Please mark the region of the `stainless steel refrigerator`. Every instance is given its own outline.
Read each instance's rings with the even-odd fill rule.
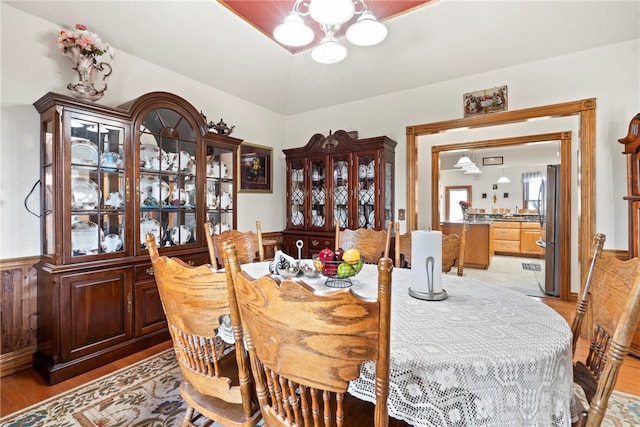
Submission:
[[[538,245],[544,248],[545,252],[545,260],[543,268],[545,281],[544,284],[544,292],[548,295],[559,296],[559,279],[560,257],[558,245],[559,227],[559,197],[560,165],[547,165],[546,177],[543,177],[540,188],[538,204],[539,206],[539,220],[544,232],[544,237],[538,241]]]

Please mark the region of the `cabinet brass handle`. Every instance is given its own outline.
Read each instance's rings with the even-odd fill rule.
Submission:
[[[325,241],[325,246],[328,247],[330,246],[331,242],[329,241]]]
[[[194,265],[194,261],[193,260],[189,260],[188,262],[187,260],[187,264],[190,266],[193,266]]]
[[[125,180],[125,200],[128,204],[130,200],[130,198],[129,200],[130,194],[130,181],[128,177]]]
[[[132,303],[131,294],[128,294],[127,297],[127,312],[130,313],[131,313]]]
[[[154,276],[154,272],[153,267],[150,267],[145,270],[147,271],[145,271],[148,276]]]
[[[318,246],[319,242],[320,241],[314,240],[312,240],[312,246]]]

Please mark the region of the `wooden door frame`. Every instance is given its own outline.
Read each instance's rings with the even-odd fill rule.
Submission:
[[[538,118],[578,116],[579,122],[578,140],[580,172],[579,188],[578,243],[578,263],[580,274],[580,287],[582,287],[586,277],[591,250],[591,239],[595,232],[595,130],[596,98],[590,98],[581,100],[505,112],[495,113],[445,121],[410,126],[406,126],[406,146],[407,230],[416,229],[418,214],[418,156],[417,137],[462,128],[480,128],[520,122]],[[560,299],[569,301],[573,296],[560,294]],[[432,215],[436,207],[432,207]]]
[[[476,150],[482,148],[494,148],[546,141],[560,141],[560,156],[559,219],[559,236],[555,246],[559,252],[560,267],[559,282],[559,295],[562,300],[571,300],[571,170],[572,166],[571,157],[571,145],[572,135],[570,131],[530,135],[508,138],[432,146],[432,206],[436,208],[432,218],[432,227],[440,230],[439,203],[439,192],[440,180],[439,167],[440,153],[457,150]],[[434,169],[438,173],[433,173]]]

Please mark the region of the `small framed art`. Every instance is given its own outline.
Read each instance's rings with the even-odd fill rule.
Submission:
[[[482,162],[483,166],[499,165],[503,165],[503,156],[496,156],[492,157],[484,157],[482,158]]]
[[[272,193],[272,148],[243,142],[240,146],[239,165],[238,169],[239,173],[239,192],[259,192]]]

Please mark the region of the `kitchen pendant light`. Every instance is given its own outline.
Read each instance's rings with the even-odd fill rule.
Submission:
[[[291,11],[282,23],[276,27],[273,33],[274,39],[281,44],[292,47],[304,47],[314,40],[314,31],[304,22],[303,17],[309,16],[318,24],[325,35],[321,43],[312,52],[311,56],[315,61],[326,64],[330,64],[342,61],[347,55],[347,49],[336,41],[334,37],[344,23],[349,22],[354,15],[360,15],[357,21],[348,28],[346,34],[347,40],[357,46],[373,46],[383,41],[387,35],[387,28],[378,21],[368,9],[364,0],[296,0]]]
[[[505,176],[504,169],[503,167],[503,173],[501,177],[497,180],[497,183],[509,183],[511,182],[509,178]]]
[[[466,156],[462,156],[454,166],[456,168],[461,168],[464,166],[471,166],[471,165],[475,166],[475,165],[471,160],[470,158]]]

